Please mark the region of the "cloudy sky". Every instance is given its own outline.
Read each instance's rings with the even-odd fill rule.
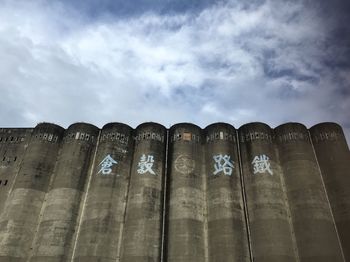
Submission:
[[[283,1],[271,0],[238,1],[234,0],[98,0],[73,1],[27,0],[0,0],[0,127],[31,127],[42,121],[53,122],[66,127],[73,122],[84,121],[101,127],[108,122],[123,122],[135,127],[143,121],[156,121],[168,127],[177,122],[189,121],[204,127],[213,122],[224,121],[232,124],[236,127],[252,121],[262,121],[273,127],[288,121],[302,122],[309,127],[319,122],[328,121],[338,122],[342,125],[350,142],[350,10],[349,0],[318,1],[298,0]]]

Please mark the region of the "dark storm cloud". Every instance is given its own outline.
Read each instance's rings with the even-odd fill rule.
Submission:
[[[349,140],[350,136],[350,103],[349,86],[350,80],[349,53],[349,4],[345,1],[279,1],[275,0],[257,1],[140,1],[91,1],[5,0],[0,7],[0,86],[2,93],[0,119],[2,126],[25,125],[32,126],[41,121],[50,121],[66,126],[75,121],[91,122],[100,126],[110,121],[120,121],[135,126],[144,121],[156,121],[168,126],[176,122],[190,121],[202,126],[219,121],[229,122],[237,126],[252,121],[266,122],[273,127],[287,121],[302,122],[309,127],[319,122],[334,121],[343,125]]]
[[[119,0],[100,0],[98,1],[94,0],[76,1],[64,0],[66,1],[61,1],[64,5],[69,6],[90,17],[96,18],[97,17],[110,16],[119,19],[136,16],[138,16],[144,13],[150,12],[158,14],[172,14],[188,12],[196,13],[219,2],[215,0],[198,0],[194,1],[184,0],[135,0],[131,1]]]

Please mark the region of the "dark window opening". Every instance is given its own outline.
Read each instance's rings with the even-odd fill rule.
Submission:
[[[8,180],[5,180],[4,186],[6,186],[8,182]]]

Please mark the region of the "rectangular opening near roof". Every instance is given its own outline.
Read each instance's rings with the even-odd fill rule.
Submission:
[[[187,141],[191,141],[192,135],[191,137],[191,133],[183,133],[183,140]]]

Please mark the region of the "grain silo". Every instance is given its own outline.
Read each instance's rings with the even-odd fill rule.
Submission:
[[[240,165],[236,132],[235,128],[229,124],[221,123],[217,123],[205,127],[205,161],[207,182],[206,193],[208,213],[207,211],[208,245],[209,261],[215,262],[244,261],[250,261],[249,256],[249,246],[244,208],[242,187],[240,171]]]
[[[322,176],[330,203],[339,237],[343,247],[344,255],[348,262],[350,259],[350,189],[350,173],[349,169],[350,157],[349,149],[341,127],[337,124],[333,123],[322,123],[312,127],[310,130],[313,144],[320,168]]]
[[[240,148],[245,191],[246,197],[247,215],[249,222],[249,227],[252,251],[252,254],[255,260],[268,262],[277,261],[297,261],[298,254],[295,249],[295,244],[294,237],[287,198],[284,187],[282,171],[279,161],[272,129],[268,125],[261,123],[251,123],[242,126],[239,130]]]
[[[205,192],[206,182],[206,178],[204,166],[204,156],[202,134],[201,128],[195,125],[187,123],[181,123],[171,127],[169,133],[168,169],[167,186],[167,205],[165,240],[165,251],[166,261],[171,262],[181,262],[204,261],[207,259],[207,237],[205,233],[206,221],[206,197]]]
[[[350,248],[350,175],[347,166],[350,161],[350,153],[341,127],[334,123],[324,123],[316,125],[309,130],[304,125],[296,123],[283,124],[274,129],[263,123],[249,123],[236,130],[232,125],[224,123],[211,124],[204,129],[190,123],[177,124],[168,129],[158,123],[148,122],[140,125],[135,129],[123,123],[108,123],[100,129],[90,124],[78,123],[71,125],[66,130],[54,124],[42,123],[33,128],[0,128],[0,262],[144,262],[229,262],[233,261],[284,262],[336,262],[349,260]]]
[[[109,123],[104,126],[100,133],[96,152],[94,155],[94,163],[91,169],[86,195],[82,202],[82,209],[78,227],[77,228],[77,236],[73,248],[73,261],[82,261],[86,262],[101,261],[115,261],[119,259],[121,242],[124,222],[127,195],[129,184],[133,150],[133,132],[132,128],[124,124],[118,123]]]
[[[77,221],[82,196],[87,178],[90,165],[99,131],[99,129],[93,125],[82,123],[77,123],[68,127],[64,135],[62,144],[53,173],[53,178],[45,199],[42,209],[37,230],[32,249],[31,262],[66,261],[70,258],[70,254],[74,232]]]
[[[53,171],[64,131],[62,127],[53,124],[45,123],[41,123],[36,126],[33,133],[20,168],[14,185],[5,203],[5,206],[0,217],[0,261],[26,261],[29,255],[31,244],[35,236],[36,230],[40,217],[41,208],[45,198]]]
[[[152,123],[144,123],[136,128],[135,133],[135,145],[127,203],[126,216],[122,244],[121,261],[126,262],[131,261],[135,262],[150,261],[160,261],[162,245],[163,207],[163,191],[165,172],[167,133],[166,128],[160,124]]]
[[[334,261],[343,261],[341,250],[336,232],[333,218],[325,190],[322,181],[320,172],[310,139],[308,130],[304,125],[297,123],[288,123],[279,126],[275,129],[275,133],[278,145],[278,150],[283,171],[286,188],[297,246],[300,261]]]

